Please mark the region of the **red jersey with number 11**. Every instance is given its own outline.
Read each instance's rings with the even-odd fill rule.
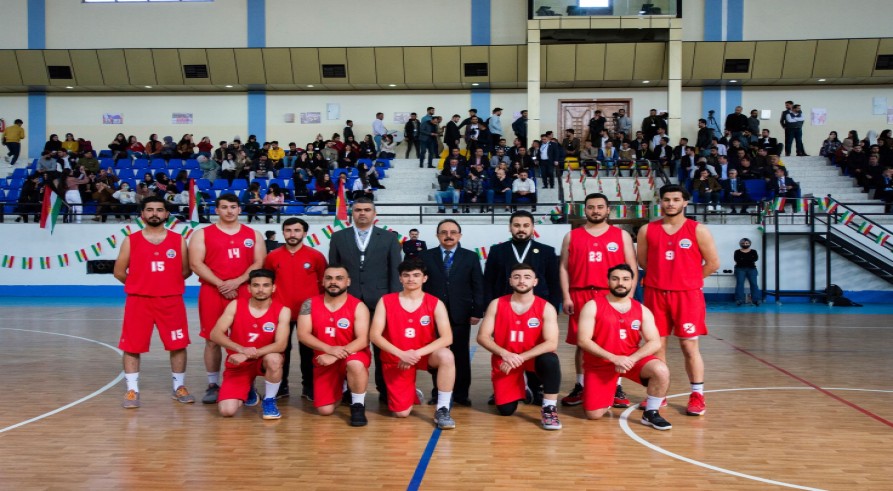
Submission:
[[[229,338],[234,342],[244,347],[250,347],[261,348],[274,343],[279,316],[284,306],[273,300],[266,312],[259,317],[255,317],[250,310],[250,300],[246,298],[240,298],[236,300],[237,304],[232,326],[229,331]],[[236,352],[226,349],[230,356]]]
[[[400,303],[399,293],[390,293],[382,297],[383,304],[386,309],[386,326],[383,333],[384,338],[401,350],[418,349],[428,345],[438,337],[434,313],[438,302],[438,298],[426,293],[419,307],[412,312],[407,312]],[[381,357],[383,363],[397,364],[400,360],[394,355],[382,350]]]
[[[543,298],[537,296],[527,311],[520,314],[515,312],[511,304],[511,295],[505,295],[498,299],[493,336],[496,344],[512,353],[523,353],[535,347],[543,341],[542,329],[544,320],[543,316],[546,302]],[[498,358],[501,363],[501,357],[493,355],[494,360]]]

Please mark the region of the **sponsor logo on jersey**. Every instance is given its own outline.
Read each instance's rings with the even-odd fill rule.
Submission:
[[[639,320],[633,320],[631,324],[631,329],[635,331],[636,331],[640,330],[641,325],[641,321]]]
[[[172,259],[176,257],[177,255],[176,251],[173,249],[168,249],[166,252],[166,257]]]
[[[540,326],[540,320],[537,318],[529,318],[527,322],[527,326],[530,328],[536,328]]]
[[[252,248],[254,245],[254,241],[251,239],[245,239],[244,244],[245,247],[248,248]]]
[[[264,332],[274,332],[276,328],[276,325],[272,322],[267,322],[263,324],[262,328]]]
[[[342,329],[346,329],[351,326],[350,325],[350,321],[348,319],[344,318],[340,318],[337,322],[337,326]]]
[[[684,324],[683,325],[683,331],[686,333],[691,334],[695,332],[696,330],[695,325],[692,323],[686,323]]]
[[[305,262],[303,265],[303,268],[306,269],[310,269],[311,265],[309,262]]]
[[[421,317],[419,323],[423,326],[427,326],[430,324],[431,320],[430,316],[426,315]]]
[[[688,249],[692,247],[692,242],[691,240],[686,238],[687,239],[682,239],[679,243],[679,247],[683,249]]]
[[[606,247],[607,251],[612,252],[616,252],[619,250],[619,246],[617,243],[613,242],[609,242]]]

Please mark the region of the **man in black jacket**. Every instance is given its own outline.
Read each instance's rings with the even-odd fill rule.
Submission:
[[[459,148],[459,143],[462,138],[458,124],[461,116],[457,114],[454,114],[451,119],[446,125],[444,133],[444,143],[450,150]]]
[[[406,151],[405,158],[409,158],[411,149],[415,146],[416,156],[418,159],[419,155],[419,140],[421,128],[421,124],[417,117],[417,113],[413,112],[410,116],[410,119],[405,123],[404,130],[404,142],[406,145]]]
[[[727,115],[725,122],[725,130],[730,131],[731,133],[731,139],[729,143],[730,145],[732,140],[741,140],[743,132],[748,128],[748,117],[742,113],[743,109],[741,106],[737,106],[733,113]]]
[[[528,143],[527,138],[527,129],[528,111],[523,109],[520,113],[520,117],[512,123],[512,128],[515,135],[521,142],[522,146],[526,147]]]
[[[593,142],[593,146],[600,148],[601,146],[601,131],[604,130],[607,122],[606,118],[603,116],[601,110],[596,110],[594,116],[588,121],[589,135],[589,139]]]

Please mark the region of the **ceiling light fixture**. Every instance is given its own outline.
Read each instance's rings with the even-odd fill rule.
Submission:
[[[649,84],[650,82],[649,80],[645,80],[641,82],[644,84]]]
[[[225,88],[233,88],[233,85],[225,85]]]
[[[822,79],[818,79],[818,82],[824,82],[827,80],[824,78],[820,78]]]
[[[389,84],[389,87],[396,87],[396,84]]]
[[[737,83],[737,80],[730,80],[730,83]]]
[[[305,87],[310,88],[314,88],[314,85],[308,85]]]
[[[479,83],[473,83],[470,85],[475,86],[479,86]]]
[[[66,89],[72,89],[75,87],[71,86],[66,86]]]
[[[146,87],[144,88],[150,89],[153,87],[149,85],[147,85],[143,87]]]

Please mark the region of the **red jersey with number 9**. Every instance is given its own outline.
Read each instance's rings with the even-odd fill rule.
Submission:
[[[386,310],[386,324],[383,334],[384,338],[401,350],[419,349],[431,343],[438,337],[434,313],[439,300],[435,296],[425,293],[420,306],[412,312],[407,312],[400,303],[399,293],[390,293],[382,297],[383,304]],[[400,360],[397,356],[382,350],[381,357],[383,363],[397,364]]]
[[[569,285],[571,289],[595,287],[601,289],[608,289],[608,283],[607,276],[609,268],[626,262],[622,230],[614,226],[609,226],[608,230],[596,238],[583,227],[572,229],[568,246],[568,259]]]
[[[182,236],[168,231],[163,241],[157,245],[152,243],[145,238],[142,230],[129,236],[130,248],[130,259],[128,269],[128,275],[125,282],[125,290],[126,294],[159,297],[181,295],[185,292],[185,281],[183,277]]]
[[[318,339],[329,346],[345,346],[352,342],[356,339],[354,326],[356,307],[361,301],[352,295],[345,293],[347,299],[341,307],[335,311],[330,311],[325,304],[323,295],[318,295],[310,298],[312,330],[312,334]],[[314,350],[314,357],[324,353],[322,351]]]
[[[657,220],[649,223],[646,233],[647,245],[647,267],[643,285],[661,290],[674,291],[694,290],[703,288],[703,277],[702,272],[703,258],[697,241],[696,228],[699,223],[687,218],[681,228],[672,235],[667,234],[662,225],[662,220]]]
[[[543,315],[546,302],[542,297],[536,297],[530,308],[525,312],[520,314],[515,312],[511,304],[511,295],[505,295],[498,299],[493,335],[495,344],[513,353],[522,353],[531,349],[543,341],[542,329],[544,320]],[[501,357],[493,354],[493,360],[503,361]]]
[[[638,350],[641,340],[641,329],[643,320],[642,305],[634,300],[630,300],[631,304],[630,308],[626,313],[621,313],[612,306],[606,297],[597,297],[592,301],[595,301],[597,310],[592,340],[602,348],[615,355],[626,356],[633,354]],[[614,364],[608,360],[583,351],[583,366],[592,369]]]
[[[250,298],[238,298],[233,323],[229,331],[229,338],[236,343],[244,347],[251,347],[260,348],[274,343],[280,312],[284,306],[273,300],[266,312],[259,317],[255,317],[250,310]],[[227,353],[232,356],[235,352],[227,349]]]
[[[203,229],[204,236],[205,254],[204,262],[212,272],[216,276],[222,280],[227,280],[239,277],[254,263],[254,252],[257,245],[255,230],[245,225],[240,225],[240,229],[236,233],[231,235],[224,232],[216,225],[210,225]]]

